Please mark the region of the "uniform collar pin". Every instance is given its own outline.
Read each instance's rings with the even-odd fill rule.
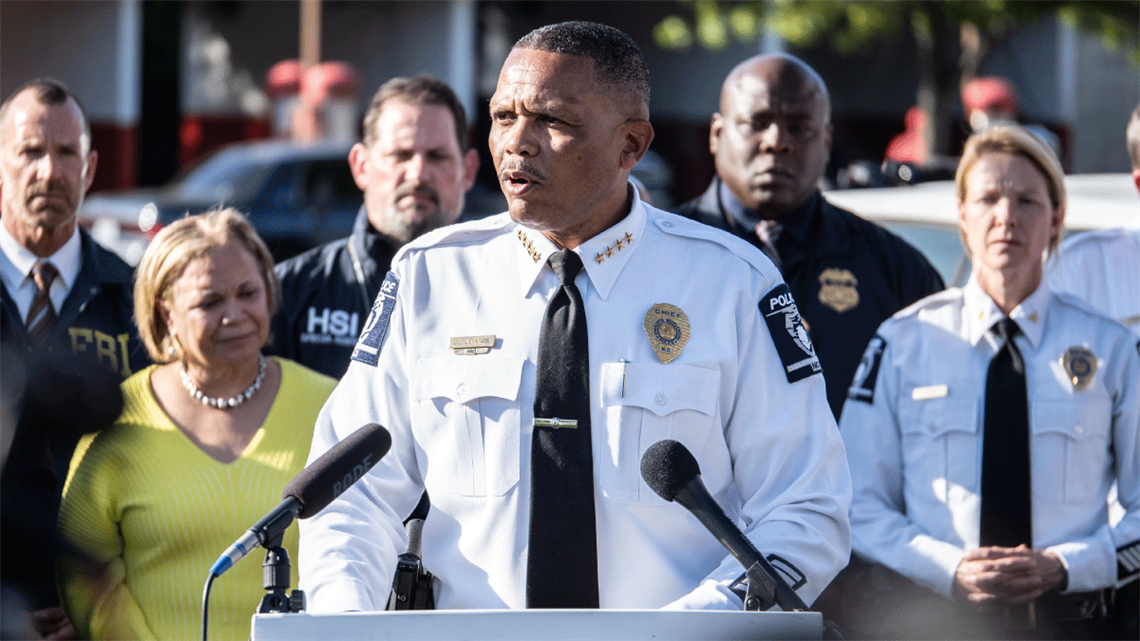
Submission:
[[[517,231],[517,236],[522,244],[533,260],[536,263],[540,262],[541,258],[541,253],[534,247],[533,243],[520,227]]]
[[[613,257],[615,251],[620,251],[625,246],[629,246],[634,240],[630,233],[626,233],[624,237],[617,239],[613,245],[608,246],[603,250],[597,253],[595,257],[596,262],[602,263],[608,258]]]

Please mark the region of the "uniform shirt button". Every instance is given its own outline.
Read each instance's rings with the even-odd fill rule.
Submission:
[[[466,385],[462,383],[458,385],[457,389],[457,393],[458,395],[462,395],[465,393],[466,389]]]
[[[669,221],[662,222],[662,226],[667,228],[671,228],[673,227],[673,223]]]
[[[1074,433],[1078,435],[1078,436],[1084,434],[1084,427],[1079,425],[1074,427]]]
[[[655,398],[655,402],[659,405],[664,405],[667,401],[667,397],[663,394],[658,394]]]

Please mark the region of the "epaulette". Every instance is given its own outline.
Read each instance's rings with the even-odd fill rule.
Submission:
[[[393,260],[393,264],[409,251],[420,250],[447,244],[476,242],[496,236],[515,224],[506,211],[505,212],[476,220],[458,223],[433,230],[417,238],[405,245],[398,251]]]
[[[1114,326],[1125,335],[1131,335],[1132,329],[1121,321],[1101,311],[1087,301],[1074,293],[1057,291],[1052,292],[1059,304],[1087,317],[1089,321],[1100,321]]]
[[[1097,246],[1107,243],[1116,242],[1138,232],[1133,228],[1124,228],[1112,227],[1110,228],[1087,230],[1072,235],[1064,240],[1055,254],[1050,256],[1050,260],[1062,257],[1069,251],[1097,251],[1089,248],[1090,245]]]
[[[746,241],[726,231],[684,217],[647,206],[647,224],[651,224],[663,233],[677,237],[707,241],[720,245],[748,263],[758,271],[767,276],[779,273],[774,266],[761,251]]]
[[[961,299],[962,295],[962,289],[952,287],[927,296],[916,301],[904,308],[893,314],[891,318],[901,318],[915,315],[920,312],[929,310],[942,305],[953,303]]]

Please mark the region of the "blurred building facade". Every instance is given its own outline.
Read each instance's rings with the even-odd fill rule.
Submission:
[[[298,0],[201,0],[190,2],[123,0],[5,0],[0,3],[0,94],[6,95],[32,76],[52,75],[66,82],[86,103],[101,160],[94,190],[164,182],[177,170],[226,142],[272,135],[276,94],[265,83],[272,67],[299,56],[300,7]],[[880,160],[890,138],[903,129],[903,115],[914,102],[917,73],[904,38],[852,57],[841,57],[825,45],[808,50],[789,49],[769,36],[756,43],[729,43],[723,50],[664,51],[653,44],[652,29],[664,16],[686,10],[678,2],[569,2],[448,0],[439,2],[323,0],[321,4],[320,59],[343,62],[356,71],[355,115],[362,114],[374,89],[391,76],[429,73],[449,82],[469,110],[474,144],[485,156],[489,123],[485,107],[512,42],[537,26],[570,19],[602,21],[625,30],[641,45],[651,72],[653,92],[651,111],[657,134],[653,147],[674,170],[673,201],[681,202],[703,190],[714,170],[706,147],[709,116],[717,107],[721,80],[736,63],[757,51],[783,47],[815,66],[831,87],[836,135],[831,171],[858,159]],[[1069,168],[1076,173],[1126,171],[1129,162],[1121,139],[1128,114],[1140,100],[1137,70],[1119,53],[1107,53],[1094,36],[1079,34],[1051,17],[1022,30],[984,60],[982,74],[1006,76],[1017,88],[1025,115],[1061,131]],[[493,182],[490,158],[484,157],[482,180]]]

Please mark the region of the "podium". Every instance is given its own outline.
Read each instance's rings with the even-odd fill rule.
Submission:
[[[711,640],[821,639],[823,630],[822,614],[815,612],[674,611],[649,610],[441,610],[437,611],[359,612],[332,614],[256,614],[252,619],[251,641],[281,641],[322,639],[387,641],[452,640],[490,641],[559,640],[586,639],[591,641],[648,639],[672,641]]]

